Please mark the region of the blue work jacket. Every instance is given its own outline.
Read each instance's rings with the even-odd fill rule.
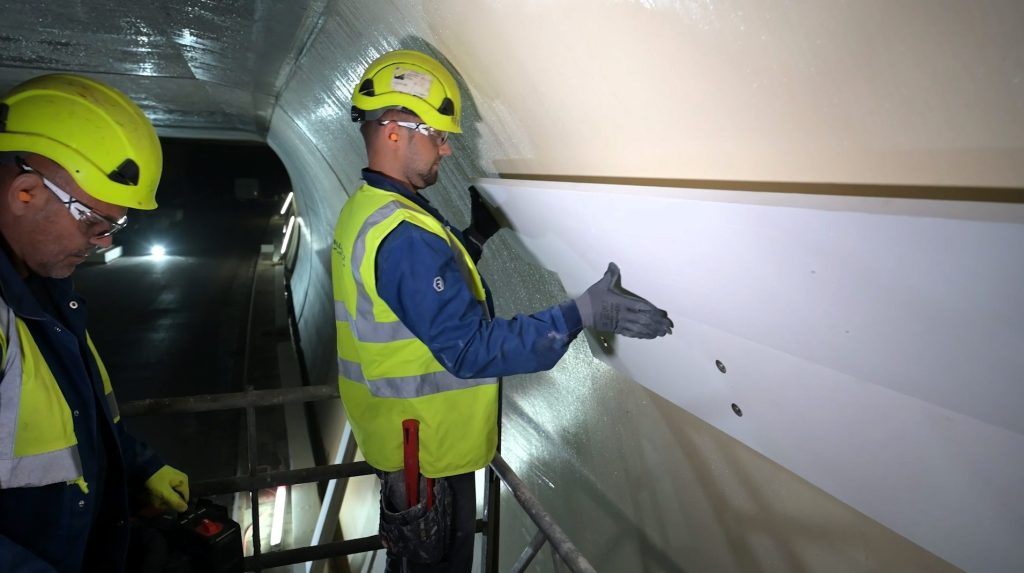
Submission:
[[[38,487],[0,487],[0,571],[21,573],[54,572],[62,573],[123,571],[129,536],[129,490],[141,485],[164,464],[153,451],[126,432],[122,424],[116,421],[106,398],[99,368],[86,342],[86,302],[74,292],[70,279],[31,278],[33,288],[16,272],[4,249],[0,248],[0,295],[17,316],[23,320],[53,375],[73,416],[73,426],[88,494],[76,483],[60,483]]]
[[[429,348],[439,363],[458,378],[486,378],[542,371],[552,368],[564,354],[573,340],[582,331],[582,321],[576,304],[571,300],[530,315],[520,314],[510,319],[488,318],[467,285],[449,246],[439,237],[413,224],[401,223],[380,243],[376,262],[376,291],[406,327]],[[449,229],[464,246],[468,246],[461,232],[453,227],[421,194],[414,193],[401,183],[381,173],[364,168],[363,175],[365,182],[375,188],[397,193],[417,203]],[[483,280],[490,316],[494,314],[490,291]],[[440,293],[435,287],[437,276],[446,287]]]

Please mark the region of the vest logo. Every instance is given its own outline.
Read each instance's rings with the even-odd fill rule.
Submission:
[[[435,291],[439,293],[443,291],[445,287],[444,279],[440,276],[436,276],[433,281],[433,287]]]

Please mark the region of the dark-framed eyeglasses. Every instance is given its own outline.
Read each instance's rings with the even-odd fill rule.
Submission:
[[[394,120],[377,120],[379,125],[385,125],[389,123],[394,123],[402,127],[416,131],[430,138],[439,148],[448,142],[449,132],[438,130],[425,123],[419,123]]]
[[[20,157],[16,157],[15,162],[22,173],[33,173],[40,176],[45,187],[52,192],[67,209],[74,219],[84,226],[91,237],[97,239],[109,237],[124,229],[127,224],[127,214],[116,220],[103,215],[72,196],[46,177],[38,170],[30,166]]]

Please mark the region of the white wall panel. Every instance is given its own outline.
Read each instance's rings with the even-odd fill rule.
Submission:
[[[1024,423],[1019,413],[1024,391],[1024,206],[732,192],[515,181],[488,179],[478,185],[508,217],[517,237],[544,267],[557,271],[569,292],[583,292],[613,259],[623,271],[623,285],[664,307],[676,323],[676,334],[654,341],[611,339],[608,353],[595,344],[596,354],[620,371],[844,501],[968,571],[1010,571],[1024,569],[1024,548],[1013,541],[1024,537],[1024,498],[1016,494],[1024,483]],[[716,366],[717,359],[727,366],[724,375]]]

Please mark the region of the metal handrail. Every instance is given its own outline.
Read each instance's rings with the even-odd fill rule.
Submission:
[[[527,489],[525,484],[508,465],[500,455],[496,454],[490,465],[502,481],[509,489],[527,514],[549,540],[553,548],[571,570],[575,573],[592,573],[597,572],[551,517],[532,493]]]
[[[334,383],[325,385],[307,386],[292,388],[198,395],[174,398],[163,398],[139,400],[121,404],[119,409],[122,416],[191,413],[245,408],[249,406],[258,407],[325,400],[339,397],[339,387]]]
[[[190,413],[243,408],[250,410],[256,407],[325,400],[339,397],[337,385],[322,385],[295,388],[201,395],[133,401],[120,406],[120,413],[125,416]],[[496,454],[490,466],[538,528],[537,533],[513,567],[515,573],[522,572],[547,541],[573,573],[592,573],[596,571],[501,456]],[[280,485],[291,485],[373,474],[372,466],[362,461],[300,469],[214,479],[193,483],[192,490],[197,497],[270,488]],[[256,554],[244,559],[244,570],[251,571],[337,556],[383,549],[378,536],[374,536],[307,547]],[[484,530],[483,524],[478,522],[477,531]]]
[[[288,486],[292,485],[369,475],[374,473],[373,469],[366,461],[360,461],[299,469],[268,472],[252,476],[244,475],[225,478],[218,478],[192,483],[190,488],[194,496],[203,497],[259,489],[271,489],[283,485]]]

